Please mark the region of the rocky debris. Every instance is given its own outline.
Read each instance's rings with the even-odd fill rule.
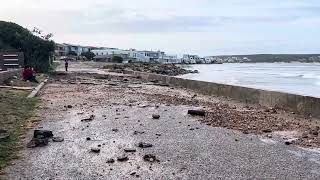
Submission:
[[[69,108],[73,108],[73,106],[72,105],[68,105],[65,107]]]
[[[100,148],[93,147],[92,149],[91,147],[91,152],[96,153],[100,153],[101,149],[100,151]]]
[[[203,110],[188,110],[188,114],[198,116],[205,116],[206,114],[207,113]]]
[[[157,136],[161,136],[161,134],[157,133],[158,134],[154,134]]]
[[[115,128],[111,130],[114,132],[118,132],[119,130]]]
[[[46,130],[34,130],[34,133],[33,138],[40,138],[38,137],[45,138],[52,138],[53,136],[53,135],[52,131]]]
[[[146,132],[140,131],[134,131],[133,135],[144,134]]]
[[[160,162],[156,157],[155,155],[151,154],[147,154],[143,156],[143,160],[148,162],[152,162],[150,163],[155,162]]]
[[[277,113],[277,110],[274,108],[267,108],[267,110],[266,108],[264,112],[266,112],[273,113],[273,114]]]
[[[139,142],[137,146],[141,148],[149,148],[153,146],[151,143],[140,142],[140,144]]]
[[[124,151],[127,152],[136,152],[136,149],[132,148],[125,148]]]
[[[175,76],[183,74],[194,73],[198,73],[198,71],[196,70],[187,70],[173,64],[114,64],[112,65],[108,65],[103,67],[106,69],[110,69],[110,71],[119,73],[123,73],[126,70],[138,71],[143,72],[153,73],[167,75],[171,76]]]
[[[52,138],[53,138],[53,134],[52,131],[44,130],[34,130],[33,138],[32,139],[27,145],[28,148],[32,148],[39,147],[47,146],[49,142],[49,139]]]
[[[0,129],[0,143],[1,141],[5,141],[5,140],[9,139],[10,136],[7,130],[3,129]]]
[[[96,115],[90,115],[90,117],[88,118],[82,119],[81,122],[88,122],[94,120],[95,116]]]
[[[86,140],[89,141],[92,139],[89,137],[87,137]]]
[[[131,176],[135,176],[136,174],[136,172],[134,172],[130,173]]]
[[[273,131],[270,129],[263,129],[262,132],[267,133],[271,133]]]
[[[124,155],[117,157],[117,161],[122,162],[128,161],[129,160],[128,156]]]
[[[285,145],[290,145],[294,143],[295,141],[295,139],[288,139],[290,140],[285,140],[284,144],[285,142]]]
[[[53,137],[52,140],[54,142],[63,142],[64,140],[64,138],[62,137]]]
[[[112,158],[109,159],[108,158],[106,162],[110,164],[114,163],[116,161]]]
[[[154,119],[160,119],[160,115],[157,114],[153,114],[152,117]]]

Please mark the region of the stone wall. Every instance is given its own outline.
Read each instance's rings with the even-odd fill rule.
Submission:
[[[21,69],[13,69],[15,70],[1,71],[0,72],[0,84],[4,83],[3,82],[11,77],[16,76],[14,75],[19,75],[21,73]]]
[[[290,94],[288,93],[269,91],[237,86],[229,85],[207,82],[192,80],[183,79],[181,78],[147,73],[141,72],[125,71],[126,74],[131,74],[136,76],[140,76],[142,79],[150,81],[151,80],[157,80],[170,85],[175,86],[186,88],[190,89],[203,94],[221,96],[231,98],[238,101],[250,104],[258,104],[267,107],[274,107],[289,111],[295,112],[303,115],[315,117],[320,118],[320,98]]]

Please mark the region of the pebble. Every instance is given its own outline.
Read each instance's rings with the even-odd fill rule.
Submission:
[[[143,148],[149,148],[153,146],[152,144],[143,142],[139,142],[141,143],[138,143],[138,147]]]
[[[152,116],[153,119],[159,119],[160,117],[160,115],[154,114]]]
[[[100,148],[91,148],[91,152],[96,153],[100,153]]]
[[[120,162],[128,161],[129,160],[128,156],[123,155],[123,156],[116,157],[118,158],[116,159]]]

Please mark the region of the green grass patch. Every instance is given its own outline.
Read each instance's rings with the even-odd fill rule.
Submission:
[[[38,102],[38,100],[34,98],[26,98],[29,92],[25,91],[14,90],[4,89],[0,89],[0,129],[4,129],[8,131],[9,135],[9,138],[3,141],[0,141],[0,170],[4,168],[10,161],[17,158],[19,149],[22,147],[21,142],[21,135],[23,135],[25,131],[25,128],[28,124],[30,118],[34,116],[34,110]]]

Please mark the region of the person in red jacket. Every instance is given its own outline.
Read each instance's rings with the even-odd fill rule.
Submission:
[[[36,79],[34,75],[33,74],[33,69],[29,66],[25,66],[25,68],[23,70],[22,75],[24,80],[27,81],[38,83],[39,83]]]

